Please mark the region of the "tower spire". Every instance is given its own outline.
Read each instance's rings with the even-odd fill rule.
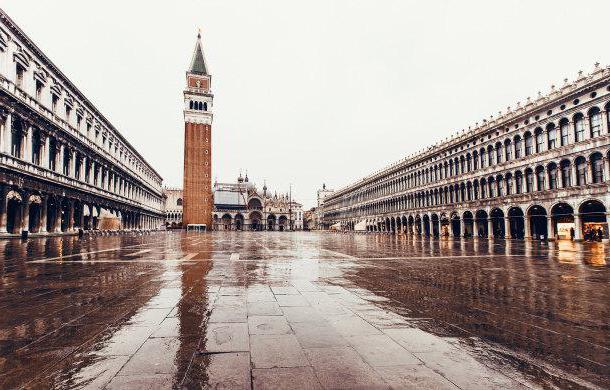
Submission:
[[[203,51],[201,39],[201,29],[199,29],[196,43],[195,48],[189,69],[189,73],[192,73],[202,75],[208,75],[207,65]]]

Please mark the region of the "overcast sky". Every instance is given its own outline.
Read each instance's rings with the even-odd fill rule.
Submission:
[[[1,0],[1,6],[161,174],[167,186],[182,186],[183,159],[183,87],[198,28],[202,27],[204,48],[215,95],[213,133],[213,174],[220,181],[234,181],[242,168],[260,187],[266,178],[268,187],[285,193],[292,182],[294,197],[309,207],[315,203],[315,191],[323,184],[337,189],[501,110],[576,75],[579,69],[589,72],[596,61],[609,66],[608,33],[610,1],[339,1],[202,1],[163,1]]]

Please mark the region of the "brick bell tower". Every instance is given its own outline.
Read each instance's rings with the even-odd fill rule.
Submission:
[[[211,129],[213,117],[212,109],[213,103],[213,95],[211,91],[211,79],[205,59],[201,41],[201,33],[199,32],[190,66],[186,74],[186,87],[184,91],[184,119],[185,123],[184,142],[183,214],[183,226],[190,224],[206,224],[208,229],[212,229],[212,213],[213,203],[211,187],[211,144],[212,138]]]

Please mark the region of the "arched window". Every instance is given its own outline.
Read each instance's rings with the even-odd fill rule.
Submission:
[[[480,166],[481,168],[485,168],[485,149],[481,148],[480,151]]]
[[[547,127],[547,136],[548,144],[547,142],[548,150],[550,150],[556,147],[557,137],[557,132],[554,124],[550,123]]]
[[[575,141],[579,142],[584,140],[585,128],[584,116],[580,113],[579,113],[574,117],[574,121]]]
[[[198,110],[203,110],[203,104],[204,103],[200,102],[198,104]]]
[[[543,151],[544,139],[543,132],[541,128],[537,128],[535,132],[536,140],[536,153],[540,153]]]
[[[497,195],[495,195],[495,183],[493,178],[491,176],[488,180],[488,190],[489,198],[492,198]]]
[[[536,172],[536,182],[538,191],[542,191],[545,190],[545,179],[544,168],[542,167],[537,167]]]
[[[604,181],[603,172],[603,159],[601,153],[594,153],[590,158],[591,167],[592,171],[592,179],[593,183],[600,183]]]
[[[590,135],[592,137],[596,137],[601,135],[602,120],[601,116],[601,112],[599,108],[595,107],[593,107],[589,112]]]
[[[505,159],[506,161],[510,161],[512,158],[512,143],[510,139],[505,141],[505,146],[504,144],[505,152]]]
[[[496,154],[496,164],[500,164],[502,161],[502,145],[499,141],[495,146]]]
[[[587,182],[586,177],[586,162],[584,158],[585,157],[580,156],[575,160],[576,170],[576,185],[579,186],[586,185]]]
[[[517,135],[517,136],[514,137],[514,144],[515,154],[515,158],[518,159],[522,157],[522,146],[521,137]]]
[[[570,127],[569,120],[565,118],[562,118],[559,124],[560,126],[560,142],[561,146],[565,146],[568,144],[569,140],[569,129]]]
[[[571,171],[570,162],[567,160],[563,160],[560,164],[561,176],[562,180],[562,184],[564,188],[571,187]]]
[[[497,196],[499,196],[500,197],[505,195],[504,190],[504,181],[502,177],[503,176],[498,176],[496,181],[497,185]]]
[[[548,179],[549,189],[553,190],[554,189],[558,188],[557,183],[557,167],[555,163],[552,163],[547,166],[548,171]]]
[[[206,111],[208,110],[207,102],[204,102],[203,105],[203,110]]]
[[[507,174],[506,179],[505,177],[506,187],[506,194],[507,196],[512,194],[513,192],[513,179],[511,174]]]
[[[178,198],[176,204],[177,202],[177,206],[182,206],[183,204],[183,200],[182,198]]]
[[[193,102],[192,99],[189,103],[189,109],[193,109]]]
[[[485,199],[486,197],[486,183],[485,179],[483,179],[481,180],[480,189],[481,199]]]
[[[492,145],[488,146],[487,155],[487,160],[488,166],[492,166],[494,163],[494,150],[492,146],[490,146]]]
[[[521,194],[522,192],[522,183],[523,179],[521,171],[517,171],[515,174],[515,193],[517,194]]]
[[[533,152],[533,141],[532,136],[530,132],[526,132],[524,135],[525,149],[525,155],[528,156],[532,154]]]
[[[529,193],[533,191],[534,181],[534,177],[533,172],[531,169],[527,169],[525,172],[526,184],[526,192]]]
[[[477,170],[479,165],[478,154],[476,150],[474,151],[473,152],[472,158],[473,164],[473,169],[476,170]]]

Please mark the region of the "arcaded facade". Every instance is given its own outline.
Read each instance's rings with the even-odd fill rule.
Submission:
[[[609,115],[610,109],[610,67],[603,68],[596,64],[592,73],[585,75],[581,71],[573,82],[565,81],[561,87],[552,87],[550,93],[520,103],[495,117],[490,117],[474,128],[464,131],[413,156],[400,161],[330,195],[324,203],[323,220],[326,227],[435,236],[515,238],[586,239],[608,239],[608,221],[610,169],[609,161],[610,153]]]
[[[19,234],[24,231],[41,234],[48,233],[71,232],[79,229],[106,229],[155,228],[161,225],[163,218],[162,179],[109,121],[4,12],[0,9],[0,235]]]

